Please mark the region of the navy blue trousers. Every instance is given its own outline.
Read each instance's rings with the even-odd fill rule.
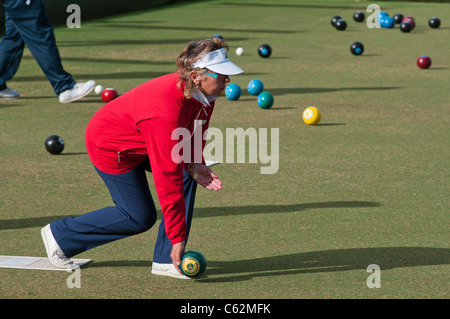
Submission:
[[[49,81],[53,88],[54,92],[58,95],[64,91],[73,87],[76,83],[72,78],[72,76],[63,69],[59,52],[57,47],[53,30],[46,13],[45,7],[42,0],[32,0],[30,6],[26,5],[23,0],[4,0],[3,4],[5,11],[5,34],[0,43],[0,90],[6,88],[6,82],[13,78],[19,67],[25,44],[31,52]]]
[[[54,221],[50,225],[54,237],[61,249],[68,258],[92,248],[120,239],[144,232],[151,228],[157,220],[156,208],[150,192],[145,170],[146,166],[144,162],[134,169],[124,174],[113,175],[102,172],[97,169],[97,171],[107,186],[116,206],[107,207],[76,217],[69,217]],[[162,217],[154,250],[153,262],[164,263],[172,263],[170,256],[172,245],[166,234],[165,228],[164,217]],[[184,170],[184,193],[186,208],[187,235],[189,235],[194,205],[197,183]]]

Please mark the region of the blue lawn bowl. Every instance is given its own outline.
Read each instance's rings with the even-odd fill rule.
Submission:
[[[394,18],[393,17],[385,16],[380,21],[380,26],[384,28],[393,28],[396,23]]]
[[[263,109],[270,109],[272,106],[274,102],[274,99],[272,94],[266,91],[264,91],[260,93],[257,98],[257,104]]]
[[[257,96],[258,95],[264,90],[264,87],[263,82],[258,79],[252,79],[248,84],[248,85],[247,89],[249,94]]]
[[[241,94],[241,88],[236,84],[228,84],[225,90],[225,96],[230,100],[237,100],[240,98]]]
[[[377,15],[376,19],[380,27],[382,26],[382,23],[384,23],[384,19],[389,16],[388,13],[383,11],[384,12],[381,12]]]
[[[383,12],[380,12],[377,16],[377,21],[380,22],[380,20],[384,17],[385,17],[389,16],[387,12],[381,11]]]

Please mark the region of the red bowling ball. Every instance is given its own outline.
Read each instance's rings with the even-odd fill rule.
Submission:
[[[102,100],[107,103],[113,100],[118,97],[118,94],[116,90],[112,88],[106,88],[102,93]]]
[[[426,69],[430,67],[432,62],[432,61],[430,57],[425,55],[422,55],[417,59],[417,63],[418,67],[422,69]]]

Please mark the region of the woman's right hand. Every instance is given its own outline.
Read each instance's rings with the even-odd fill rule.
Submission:
[[[179,273],[181,274],[181,272],[179,268],[181,264],[181,260],[185,250],[185,241],[183,241],[175,244],[173,244],[170,256],[172,260],[172,262]]]
[[[211,168],[205,165],[196,163],[190,170],[190,174],[197,183],[208,189],[217,191],[222,189],[222,182],[217,175],[213,172]]]

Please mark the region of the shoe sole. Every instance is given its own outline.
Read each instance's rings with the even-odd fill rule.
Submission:
[[[88,94],[92,92],[92,91],[95,87],[95,82],[85,93],[79,96],[73,98],[69,100],[61,101],[59,102],[62,103],[70,103],[78,100],[83,98],[88,95]]]
[[[192,279],[190,278],[180,274],[173,274],[169,272],[160,270],[156,270],[152,269],[151,273],[155,275],[168,276],[173,278],[182,279]]]
[[[21,97],[19,96],[12,96],[8,97],[0,96],[0,99],[18,99]]]

